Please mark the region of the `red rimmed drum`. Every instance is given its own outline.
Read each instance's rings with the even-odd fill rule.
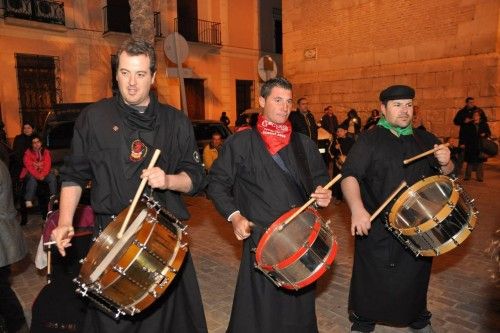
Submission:
[[[260,270],[278,286],[287,289],[293,289],[297,290],[311,284],[324,274],[333,262],[337,252],[338,246],[336,239],[329,225],[314,208],[308,207],[297,216],[290,223],[286,222],[299,208],[292,209],[280,217],[269,227],[260,240],[255,252],[256,262],[256,268]]]

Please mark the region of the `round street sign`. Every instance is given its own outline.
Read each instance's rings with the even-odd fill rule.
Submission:
[[[189,51],[188,45],[184,37],[177,32],[173,32],[166,37],[164,41],[164,51],[166,55],[169,60],[176,64],[181,64],[187,59]]]

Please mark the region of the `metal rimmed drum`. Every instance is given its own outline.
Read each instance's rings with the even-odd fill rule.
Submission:
[[[422,179],[403,192],[395,202],[387,218],[387,224],[392,233],[417,256],[437,256],[447,252],[457,247],[470,235],[476,224],[478,212],[473,205],[473,201],[455,179],[440,175]]]
[[[181,241],[185,229],[184,225],[169,212],[160,207],[158,203],[144,196],[132,214],[131,223],[121,238],[116,237],[129,208],[122,211],[106,228],[95,241],[86,257],[82,261],[82,265],[79,276],[75,281],[78,285],[77,292],[86,297],[105,312],[116,317],[123,315],[135,315],[148,307],[165,292],[181,267],[188,249],[186,244]]]

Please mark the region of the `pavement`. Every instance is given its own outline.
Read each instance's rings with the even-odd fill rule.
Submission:
[[[489,160],[485,166],[485,181],[481,183],[474,180],[461,181],[469,196],[475,199],[476,208],[480,211],[477,227],[461,246],[443,255],[435,257],[428,295],[428,308],[433,313],[432,326],[436,332],[500,332],[500,283],[495,283],[491,277],[494,262],[485,250],[491,244],[494,231],[500,228],[500,211],[498,207],[500,195],[500,158]],[[197,270],[208,326],[210,333],[220,333],[225,332],[229,319],[241,251],[241,245],[234,237],[231,226],[216,213],[211,202],[202,196],[191,198],[185,198],[192,216],[189,222],[189,244]],[[347,303],[352,266],[354,241],[350,234],[349,219],[350,215],[347,206],[343,203],[320,210],[323,217],[331,220],[339,245],[339,250],[331,270],[321,277],[318,283],[316,307],[319,330],[324,333],[348,332],[350,327],[347,314]],[[40,216],[30,215],[28,224],[23,227],[30,251],[28,258],[14,266],[13,286],[23,305],[28,321],[31,317],[31,308],[34,299],[45,283],[45,271],[35,269],[33,262],[40,236],[43,221]],[[400,328],[378,325],[375,332],[408,332],[408,328]]]

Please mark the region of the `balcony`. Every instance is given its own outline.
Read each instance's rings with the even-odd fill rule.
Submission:
[[[130,26],[131,22],[130,15],[130,6],[121,6],[109,5],[104,7],[103,6],[104,29],[104,35],[114,32],[125,33],[130,34],[131,32]],[[161,29],[160,12],[154,12],[154,17],[155,37],[162,37]]]
[[[175,31],[180,33],[187,41],[201,43],[210,45],[221,46],[221,24],[217,22],[213,22],[202,20],[190,18],[181,17],[174,19],[174,27]]]
[[[65,26],[65,20],[64,3],[58,1],[42,0],[4,0],[4,15],[6,18],[11,17],[11,18],[27,20],[59,25]]]

